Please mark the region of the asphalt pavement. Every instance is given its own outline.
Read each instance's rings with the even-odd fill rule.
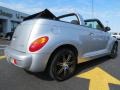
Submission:
[[[118,56],[114,59],[112,59],[108,57],[104,57],[85,63],[79,64],[77,67],[76,73],[74,76],[67,80],[62,82],[59,82],[52,80],[46,76],[42,73],[40,73],[32,74],[27,72],[22,69],[12,65],[8,63],[4,57],[2,57],[3,55],[0,56],[0,90],[120,90],[120,44],[119,47]]]

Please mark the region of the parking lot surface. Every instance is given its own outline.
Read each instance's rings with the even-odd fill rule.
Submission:
[[[120,44],[119,47],[118,56],[114,59],[112,59],[108,57],[104,57],[85,63],[79,64],[77,67],[77,69],[75,75],[69,79],[65,81],[61,82],[59,82],[52,80],[46,76],[42,73],[32,74],[28,73],[22,69],[19,68],[7,63],[7,62],[3,54],[0,57],[0,90],[120,90]]]
[[[5,39],[0,39],[0,45],[7,45],[11,42]]]

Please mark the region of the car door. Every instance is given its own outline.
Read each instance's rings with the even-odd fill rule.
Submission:
[[[92,28],[89,30],[91,30],[90,32],[90,36],[92,45],[92,49],[94,49],[91,51],[98,51],[104,49],[105,49],[109,39],[107,34],[108,33],[104,32],[104,27],[99,20],[95,19],[91,20],[89,20],[85,21],[87,27]]]
[[[110,37],[109,36],[108,32],[106,32],[104,27],[100,21],[99,20],[95,20],[94,23],[95,33],[96,39],[96,43],[97,41],[96,46],[97,50],[102,50],[106,48]]]

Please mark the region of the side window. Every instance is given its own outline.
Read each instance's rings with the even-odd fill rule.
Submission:
[[[97,29],[102,30],[104,28],[96,21],[85,21],[85,26],[88,26],[86,27]]]
[[[85,26],[86,26],[90,28],[95,28],[93,27],[94,23],[95,22],[89,21],[87,22],[85,22]]]
[[[94,21],[94,25],[93,23],[95,29],[99,29],[102,30],[102,28],[100,24],[96,21]]]

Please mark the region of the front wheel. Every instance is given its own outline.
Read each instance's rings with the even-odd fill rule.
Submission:
[[[115,58],[117,55],[118,48],[118,44],[116,42],[113,46],[112,51],[111,49],[111,54],[109,55],[111,58]]]
[[[76,68],[77,60],[77,56],[74,52],[74,51],[68,48],[63,48],[61,49],[60,49],[56,52],[54,54],[51,59],[52,59],[52,60],[49,71],[51,77],[56,80],[58,81],[62,81],[67,79],[71,77],[74,73]]]

